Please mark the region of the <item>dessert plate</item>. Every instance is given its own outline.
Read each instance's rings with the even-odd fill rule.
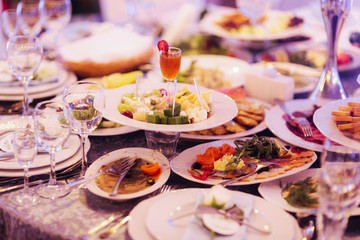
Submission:
[[[207,148],[212,147],[210,146],[218,147],[226,143],[234,147],[235,147],[234,140],[222,140],[201,144],[196,146],[188,149],[182,152],[170,161],[171,168],[175,173],[186,179],[190,181],[204,184],[209,185],[213,185],[218,184],[226,180],[214,179],[200,180],[193,177],[191,175],[188,171],[196,160],[196,155],[201,154],[205,152]],[[260,183],[270,181],[297,173],[304,170],[308,168],[316,161],[317,157],[315,152],[312,157],[312,161],[311,161],[304,165],[300,167],[289,170],[282,174],[273,177],[269,177],[264,179],[257,179],[247,182],[243,181],[237,182],[231,184],[232,186],[247,185]]]
[[[109,199],[118,201],[122,201],[131,199],[143,196],[152,192],[160,188],[168,179],[170,175],[170,168],[168,159],[163,155],[157,151],[144,148],[124,148],[109,153],[101,157],[91,164],[91,165],[86,172],[85,177],[86,178],[98,173],[103,165],[108,164],[117,160],[121,157],[130,156],[128,157],[142,158],[149,161],[153,163],[158,162],[160,166],[162,172],[160,177],[156,180],[155,184],[137,192],[125,194],[119,194],[113,197],[108,195],[110,194],[104,191],[97,186],[95,180],[90,181],[87,185],[90,192],[101,197]]]
[[[211,109],[211,114],[209,118],[201,122],[189,124],[175,125],[149,123],[131,119],[121,114],[118,110],[118,106],[121,101],[122,96],[127,93],[135,92],[136,87],[135,83],[114,89],[105,90],[106,102],[107,103],[103,114],[106,119],[128,126],[140,129],[154,131],[173,131],[177,132],[194,131],[206,129],[220,125],[229,121],[235,117],[238,111],[236,104],[230,97],[222,93],[215,91],[211,94],[212,102],[210,107]],[[153,84],[155,83],[145,83],[140,86],[141,90],[161,89],[162,88],[167,89],[167,84],[163,83]],[[180,90],[183,86],[187,86],[190,91],[196,93],[195,85],[182,84],[178,83],[176,88]],[[199,87],[199,91],[202,92],[211,91],[210,89]]]
[[[188,205],[188,207],[194,206],[197,192],[205,189],[184,189],[165,193],[141,202],[130,212],[130,218],[128,228],[129,235],[135,240],[150,240],[155,239],[150,233],[146,225],[150,218],[162,228],[164,232],[172,231],[173,240],[182,239],[186,229],[186,223],[190,223],[191,216],[186,217],[180,221],[185,224],[181,227],[173,227],[167,224],[167,219],[164,219],[164,216],[168,216],[170,210],[176,210],[176,207]],[[254,209],[258,209],[262,213],[269,219],[273,219],[276,218],[276,221],[271,221],[273,232],[269,235],[263,235],[249,229],[246,236],[246,239],[295,239],[300,239],[299,228],[294,219],[294,218],[283,210],[261,198],[245,193],[237,191],[233,191],[234,197],[237,198],[248,197],[254,200]],[[150,209],[160,201],[166,203],[163,208],[155,208],[160,213],[157,215],[150,215]]]

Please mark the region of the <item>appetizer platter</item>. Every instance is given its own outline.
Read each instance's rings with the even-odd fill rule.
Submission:
[[[122,125],[121,124],[106,120],[107,119],[102,119],[102,120],[99,126],[91,133],[90,132],[90,136],[108,136],[119,135],[129,133],[140,130],[138,129]]]
[[[163,99],[164,96],[159,91],[167,88],[167,84],[159,83],[154,89],[154,84],[148,83],[140,84],[141,93],[149,93],[149,100],[140,101],[141,106],[137,105],[139,101],[132,99],[137,96],[134,93],[136,89],[136,84],[128,85],[114,89],[106,90],[105,93],[107,103],[103,116],[108,120],[132,127],[146,130],[159,131],[193,131],[206,129],[212,126],[220,125],[234,118],[237,113],[237,108],[235,102],[225,94],[205,88],[199,86],[199,91],[201,95],[201,100],[198,99],[198,95],[194,85],[181,84],[177,84],[176,104],[174,108],[177,108],[175,114],[171,120],[170,124],[162,124],[157,120],[165,118],[161,113],[161,110],[155,110],[158,106],[166,103]],[[166,109],[162,110],[166,117],[170,114],[170,110]],[[150,108],[144,106],[155,103],[150,112]],[[183,107],[187,107],[183,116]],[[152,120],[149,119],[148,115],[151,115]],[[185,114],[188,118],[186,123]],[[178,121],[184,124],[177,124]],[[152,101],[152,97],[157,98]],[[199,107],[202,103],[204,107]],[[222,107],[226,105],[226,110]],[[136,109],[134,113],[130,111]]]
[[[356,149],[360,149],[360,142],[357,138],[355,133],[357,124],[357,117],[353,116],[354,110],[346,111],[340,109],[354,108],[348,105],[350,103],[360,103],[360,98],[349,98],[347,99],[342,99],[329,102],[316,111],[314,115],[314,122],[316,126],[320,131],[323,134],[328,138],[333,141],[348,147]],[[337,115],[341,112],[345,112],[348,116],[335,116],[331,115],[335,112],[339,113]],[[334,121],[334,116],[336,120],[340,117],[348,117],[347,121],[341,121]],[[349,134],[356,138],[349,138]],[[345,129],[340,125],[345,124]],[[349,121],[349,117],[351,117],[351,121]],[[354,134],[350,133],[353,132]]]
[[[208,193],[211,189],[185,189],[169,192],[143,201],[136,206],[130,213],[130,218],[128,228],[130,236],[135,240],[149,240],[154,239],[154,236],[167,236],[172,232],[171,239],[180,239],[185,236],[193,236],[189,239],[194,239],[193,234],[200,233],[196,235],[196,239],[209,239],[208,230],[200,225],[191,224],[192,219],[191,215],[180,219],[171,226],[167,221],[171,214],[180,214],[183,212],[193,211],[197,200],[197,196],[203,192]],[[247,199],[246,203],[251,203],[253,209],[255,209],[268,219],[276,217],[277,221],[272,221],[271,226],[272,230],[270,234],[262,234],[249,228],[246,231],[246,239],[300,239],[300,230],[293,217],[286,212],[261,198],[245,193],[237,191],[230,191],[235,202],[241,201],[241,199]],[[151,221],[149,220],[153,215],[156,210],[157,227],[150,229]],[[250,221],[255,224],[262,222],[258,219],[253,219],[250,214]],[[146,229],[149,231],[139,231],[139,229]],[[178,206],[182,206],[180,212]]]
[[[287,38],[298,35],[301,33],[304,23],[303,19],[296,16],[292,13],[288,12],[272,10],[267,11],[255,24],[251,23],[249,18],[234,8],[220,7],[213,11],[207,13],[200,23],[200,30],[209,34],[225,38],[228,38],[251,41],[260,41],[273,40]]]
[[[156,151],[144,148],[126,148],[124,149],[116,150],[101,157],[91,164],[84,177],[89,177],[111,167],[111,165],[125,157],[135,158],[136,164],[130,170],[125,177],[122,183],[121,182],[119,193],[115,196],[109,196],[109,192],[111,191],[119,176],[107,173],[98,177],[87,185],[88,189],[94,194],[102,197],[112,199],[110,200],[122,201],[131,199],[146,195],[160,188],[167,180],[170,174],[170,168],[168,160],[160,153]]]
[[[181,153],[171,161],[171,169],[177,174],[188,180],[209,185],[214,185],[252,173],[259,164],[267,163],[268,170],[256,173],[248,177],[234,183],[231,185],[247,185],[269,181],[296,173],[308,168],[313,164],[317,157],[315,153],[311,151],[302,150],[297,148],[287,148],[278,140],[266,137],[260,137],[254,136],[251,138],[245,138],[233,141],[229,140],[217,141],[198,145],[192,148],[186,150]],[[276,164],[271,166],[269,164]]]

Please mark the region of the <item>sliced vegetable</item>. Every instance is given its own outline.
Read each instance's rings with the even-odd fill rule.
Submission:
[[[141,167],[141,172],[142,170],[145,174],[149,175],[153,175],[157,174],[160,168],[159,165],[159,163],[155,162],[157,163],[151,164],[146,164],[142,166]]]
[[[192,169],[188,169],[188,171],[192,176],[193,177],[200,180],[207,180],[209,174],[210,176],[211,172],[212,171],[206,171],[201,174],[198,172]]]

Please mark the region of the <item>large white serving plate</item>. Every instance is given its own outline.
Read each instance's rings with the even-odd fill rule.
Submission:
[[[269,33],[265,33],[257,35],[253,34],[231,33],[216,24],[217,21],[221,19],[225,15],[230,14],[238,10],[233,8],[223,7],[218,7],[215,11],[211,11],[207,13],[200,23],[200,30],[206,33],[225,38],[235,39],[249,41],[262,41],[282,39],[291,37],[299,35],[302,33],[304,24],[299,25],[274,34]],[[286,14],[290,14],[287,12],[272,10],[266,12],[267,17],[272,19],[279,16]]]
[[[191,176],[191,175],[188,171],[196,160],[196,155],[203,154],[206,150],[208,148],[212,146],[217,147],[221,146],[225,143],[230,145],[236,147],[233,140],[222,140],[201,144],[196,146],[188,149],[182,152],[177,156],[170,161],[171,168],[175,173],[188,180],[195,182],[209,185],[213,185],[218,184],[226,180],[212,179],[209,178],[205,181],[197,179]],[[304,170],[309,168],[316,160],[317,158],[316,154],[314,154],[310,162],[300,167],[291,169],[292,170],[287,171],[283,174],[274,177],[270,177],[265,179],[259,179],[246,182],[239,181],[231,184],[235,186],[255,184],[270,181],[297,173]]]
[[[288,129],[286,125],[286,121],[282,118],[285,113],[280,107],[281,106],[276,105],[266,113],[265,121],[268,127],[276,136],[285,141],[293,145],[301,147],[307,149],[321,152],[323,148],[321,144],[319,144],[303,140],[302,138],[297,136]],[[315,101],[310,100],[306,99],[300,99],[296,100],[292,100],[285,103],[290,112],[298,111],[305,112],[312,112]]]
[[[55,166],[56,171],[67,168],[82,159],[82,151],[80,147],[77,152],[74,155],[67,159],[59,163]],[[0,169],[0,177],[20,177],[24,176],[24,171],[19,169],[20,170],[12,169]],[[50,172],[50,167],[48,164],[48,166],[36,168],[30,168],[29,171],[29,176],[33,176],[42,174],[46,174]],[[87,140],[85,145],[86,147],[86,154],[90,148],[90,144],[91,145],[89,140]],[[50,158],[49,161],[50,163]]]
[[[79,137],[76,135],[71,135],[67,140],[65,144],[64,143],[65,148],[61,149],[60,151],[56,153],[55,158],[56,163],[59,163],[68,159],[72,156],[77,152],[79,148],[81,143]],[[35,157],[29,169],[42,167],[46,166],[50,166],[50,160],[49,153],[43,152],[39,152]],[[14,157],[13,159],[6,161],[0,161],[0,169],[23,169],[22,167]]]
[[[266,129],[267,127],[265,120],[261,122],[256,126],[243,132],[231,134],[221,135],[199,135],[191,134],[184,132],[181,133],[181,137],[186,139],[207,140],[219,140],[232,139],[239,138],[247,136],[258,133]],[[268,103],[258,99],[248,98],[246,98],[247,101],[256,105],[261,106],[265,109],[265,116],[267,111],[268,110],[273,106]]]
[[[342,99],[329,102],[316,111],[314,115],[314,122],[316,126],[320,131],[324,135],[331,140],[345,146],[359,150],[360,148],[360,141],[355,140],[345,136],[337,127],[335,122],[332,119],[331,111],[338,110],[338,106],[347,106],[347,102],[360,102],[360,98],[349,98],[347,99]]]
[[[146,222],[150,219],[145,218],[149,213],[149,209],[156,203],[159,201],[166,201],[163,208],[158,208],[159,215],[154,218],[153,221],[163,228],[164,232],[173,231],[172,240],[182,239],[183,236],[186,229],[186,223],[190,223],[191,216],[181,219],[182,227],[172,227],[166,223],[167,218],[163,218],[169,215],[169,211],[181,210],[179,207],[184,206],[190,207],[195,205],[197,192],[205,189],[183,189],[161,194],[155,197],[140,202],[130,213],[130,218],[128,226],[128,232],[132,239],[137,240],[151,240],[155,239],[150,233],[146,226]],[[300,230],[293,217],[283,210],[272,204],[267,202],[263,199],[249,194],[237,191],[233,191],[233,198],[240,199],[244,197],[252,198],[254,202],[254,209],[256,209],[266,217],[271,223],[272,227],[272,231],[270,235],[258,234],[260,233],[249,229],[245,238],[249,240],[255,239],[258,240],[264,239],[268,240],[283,239],[300,239]],[[218,235],[215,239],[221,239]],[[271,220],[276,219],[276,221]]]
[[[90,132],[90,136],[109,136],[125,134],[133,132],[140,130],[139,129],[127,126],[118,126],[120,127],[108,128],[99,128],[95,129],[91,134]]]
[[[134,193],[124,194],[119,194],[115,196],[109,196],[109,193],[102,190],[96,184],[95,180],[91,181],[87,184],[89,191],[99,196],[113,200],[122,201],[131,199],[146,195],[160,188],[168,179],[170,175],[170,167],[168,159],[163,155],[157,151],[144,148],[123,148],[125,149],[120,149],[107,154],[101,157],[91,164],[91,165],[86,172],[85,177],[89,177],[99,172],[102,166],[118,160],[123,157],[130,156],[128,157],[142,158],[148,161],[153,163],[158,162],[160,166],[162,172],[160,177],[156,180],[155,184],[143,190]]]
[[[229,121],[235,117],[238,111],[236,104],[231,98],[224,94],[216,91],[212,92],[211,116],[206,120],[198,123],[177,125],[154,124],[131,119],[121,114],[118,110],[118,106],[121,101],[121,97],[126,93],[130,93],[135,92],[136,87],[135,83],[114,89],[105,90],[106,102],[105,110],[103,115],[106,119],[128,126],[144,130],[159,131],[173,131],[177,132],[194,131],[206,129],[220,125]],[[141,90],[152,89],[160,89],[162,88],[167,89],[167,84],[163,83],[153,84],[155,83],[145,83],[141,85]],[[188,86],[189,90],[196,93],[195,85],[181,84],[177,84],[177,89],[180,90],[184,85]],[[200,92],[210,91],[210,89],[199,87]]]
[[[229,86],[243,86],[245,81],[244,76],[245,71],[249,68],[249,64],[246,62],[237,58],[227,56],[215,55],[193,55],[191,56],[186,56],[182,57],[181,62],[181,66],[180,71],[186,71],[191,65],[192,61],[196,61],[197,66],[201,67],[205,69],[217,69],[224,73],[224,80],[229,83]],[[161,82],[163,79],[160,69],[154,69],[148,73],[147,77],[149,81],[156,83]]]

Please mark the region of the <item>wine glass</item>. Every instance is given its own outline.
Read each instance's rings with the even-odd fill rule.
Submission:
[[[21,36],[16,36],[9,39],[7,43],[7,61],[10,68],[15,76],[22,84],[24,88],[24,106],[23,115],[29,115],[28,89],[29,81],[34,77],[35,72],[38,68],[42,59],[42,52],[43,54],[42,46],[40,41],[37,37]]]
[[[324,21],[328,39],[327,48],[327,61],[324,68],[320,78],[315,88],[311,94],[310,94],[309,98],[316,101],[320,105],[322,105],[329,101],[337,99],[344,99],[348,97],[348,95],[342,85],[340,77],[337,68],[337,49],[338,41],[342,27],[346,18],[350,11],[352,6],[352,0],[321,0],[321,10]]]
[[[249,18],[251,23],[254,24],[256,23],[258,19],[262,17],[267,10],[271,7],[271,1],[273,0],[250,0],[252,1],[246,0],[236,0],[236,4],[240,11]]]
[[[343,235],[347,225],[351,210],[357,207],[359,202],[360,178],[360,151],[335,144],[326,138],[321,158],[321,173],[319,185],[319,198],[320,206],[317,218],[318,235],[320,239],[341,239]]]
[[[18,26],[16,14],[16,9],[7,9],[3,11],[2,10],[1,18],[2,28],[5,35],[9,38],[19,35],[20,31]]]
[[[37,193],[41,196],[45,198],[55,199],[67,195],[70,191],[64,186],[65,184],[57,182],[55,172],[55,155],[62,148],[63,144],[68,138],[71,132],[71,127],[69,123],[69,119],[67,118],[69,109],[66,104],[65,104],[60,101],[50,101],[52,100],[38,103],[35,109],[35,131],[39,144],[45,148],[45,150],[49,152],[50,158],[50,177],[48,183],[37,187]]]
[[[60,34],[66,25],[70,22],[72,9],[71,0],[40,0],[40,12],[47,31],[49,31],[51,36],[51,41],[47,47],[50,50],[48,54],[50,58],[55,58],[54,49],[58,46]]]
[[[17,12],[17,17],[21,30],[24,35],[32,36],[33,37],[38,36],[42,29],[42,27],[43,23],[42,23],[40,15],[39,2],[38,0],[21,0],[17,5],[16,14]]]
[[[82,167],[80,175],[81,179],[84,176],[87,169],[87,160],[85,147],[85,143],[88,136],[91,132],[97,128],[101,121],[103,112],[105,107],[105,99],[104,90],[103,86],[99,83],[85,80],[86,81],[79,81],[72,84],[66,86],[63,93],[63,100],[68,106],[70,110],[69,113],[69,118],[71,118],[71,125],[73,130],[80,135],[82,144]]]
[[[29,188],[28,174],[29,168],[35,157],[37,153],[37,144],[36,137],[33,130],[33,122],[30,124],[24,125],[23,127],[15,129],[13,133],[13,149],[15,158],[24,169],[24,188],[20,192],[16,192],[12,197],[15,203],[22,205],[30,205],[38,203],[38,198],[37,194],[33,190]],[[31,121],[34,120],[30,117]]]

